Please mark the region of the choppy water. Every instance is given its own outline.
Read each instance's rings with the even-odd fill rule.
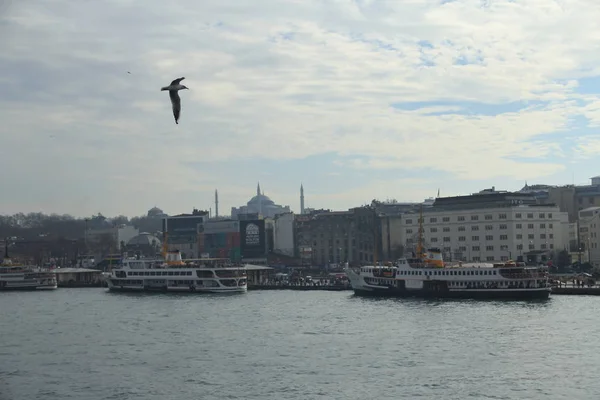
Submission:
[[[108,293],[105,289],[62,289],[52,292],[0,293],[0,400],[59,399],[262,399],[536,399],[600,399],[600,320],[597,313],[600,297],[556,296],[544,303],[455,301],[385,300],[355,298],[350,292],[253,291],[240,295],[133,295]]]

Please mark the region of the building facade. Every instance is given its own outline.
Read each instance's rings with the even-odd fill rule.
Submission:
[[[85,233],[85,238],[86,246],[93,250],[101,252],[112,252],[119,251],[123,244],[127,244],[131,239],[139,234],[139,229],[131,225],[122,225],[113,227],[97,229],[88,229]]]
[[[569,248],[569,230],[568,213],[560,211],[559,207],[554,205],[539,204],[532,194],[497,192],[481,194],[437,199],[432,207],[423,208],[423,235],[425,247],[440,247],[447,261],[459,260],[476,262],[481,261],[489,262],[515,259],[533,262],[543,262],[548,260],[554,252]],[[394,216],[384,217],[382,223],[382,235],[384,239],[384,252],[388,257],[397,256],[393,249],[402,250],[410,256],[416,249],[418,238],[420,212],[415,212]]]
[[[198,252],[201,257],[220,258],[228,258],[235,263],[241,261],[240,234],[240,222],[235,220],[214,220],[205,222],[203,225],[199,226],[198,241]]]
[[[579,211],[579,236],[578,245],[575,252],[577,259],[581,262],[589,262],[595,266],[600,266],[600,240],[599,236],[600,232],[600,207],[589,207],[589,208]]]
[[[169,251],[179,250],[183,258],[199,258],[200,254],[198,251],[198,235],[202,229],[202,227],[209,217],[209,213],[206,211],[193,210],[192,214],[180,214],[163,219],[163,243],[167,243],[167,247]]]
[[[296,249],[295,242],[295,213],[286,213],[275,216],[273,220],[273,249],[274,253],[285,255],[291,257],[295,256]]]

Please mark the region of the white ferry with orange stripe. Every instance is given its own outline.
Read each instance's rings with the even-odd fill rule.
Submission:
[[[546,270],[539,267],[527,267],[521,263],[509,262],[498,264],[480,263],[447,265],[443,262],[441,251],[435,247],[426,251],[424,257],[412,259],[402,258],[392,265],[363,266],[356,270],[347,267],[346,271],[356,295],[384,297],[425,297],[448,298],[500,299],[547,299],[551,291]]]
[[[449,265],[445,263],[439,248],[422,249],[423,240],[422,215],[421,213],[416,258],[403,258],[387,265],[362,266],[357,270],[346,268],[346,272],[356,295],[386,297],[412,297],[503,299],[548,299],[551,292],[547,270],[543,267],[528,267],[523,263],[507,262],[498,264],[478,263]]]

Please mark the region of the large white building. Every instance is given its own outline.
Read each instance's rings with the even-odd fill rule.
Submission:
[[[600,240],[599,236],[600,232],[600,207],[591,207],[583,210],[579,211],[579,242],[581,245],[579,251],[578,251],[581,256],[581,261],[584,262],[588,261],[592,264],[596,266],[600,265]]]
[[[288,256],[293,257],[295,252],[294,229],[295,214],[290,212],[290,213],[276,215],[273,224],[273,228],[274,252],[277,253]]]
[[[436,199],[434,206],[423,208],[423,235],[426,246],[441,248],[446,260],[481,261],[503,261],[520,258],[534,262],[542,262],[547,260],[553,251],[559,251],[568,248],[569,238],[568,213],[560,211],[557,206],[537,204],[535,198],[528,194],[495,192],[475,195]],[[414,212],[396,216],[384,217],[382,221],[382,240],[384,256],[393,253],[395,248],[402,246],[407,256],[415,249],[419,231],[419,212]]]

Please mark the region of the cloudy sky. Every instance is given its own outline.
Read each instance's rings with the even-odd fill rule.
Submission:
[[[600,27],[599,0],[381,0],[185,0],[168,2],[153,0],[19,0],[0,4],[0,162],[2,191],[0,213],[39,211],[88,215],[92,213],[140,215],[155,204],[171,214],[212,207],[215,187],[219,189],[221,213],[246,202],[256,191],[256,181],[275,202],[299,209],[299,185],[304,183],[307,207],[345,209],[377,198],[416,202],[435,195],[439,187],[442,196],[472,193],[488,187],[517,190],[527,183],[584,184],[600,172]],[[182,112],[179,126],[174,124],[169,98],[160,88],[181,75],[191,90],[182,92]]]

